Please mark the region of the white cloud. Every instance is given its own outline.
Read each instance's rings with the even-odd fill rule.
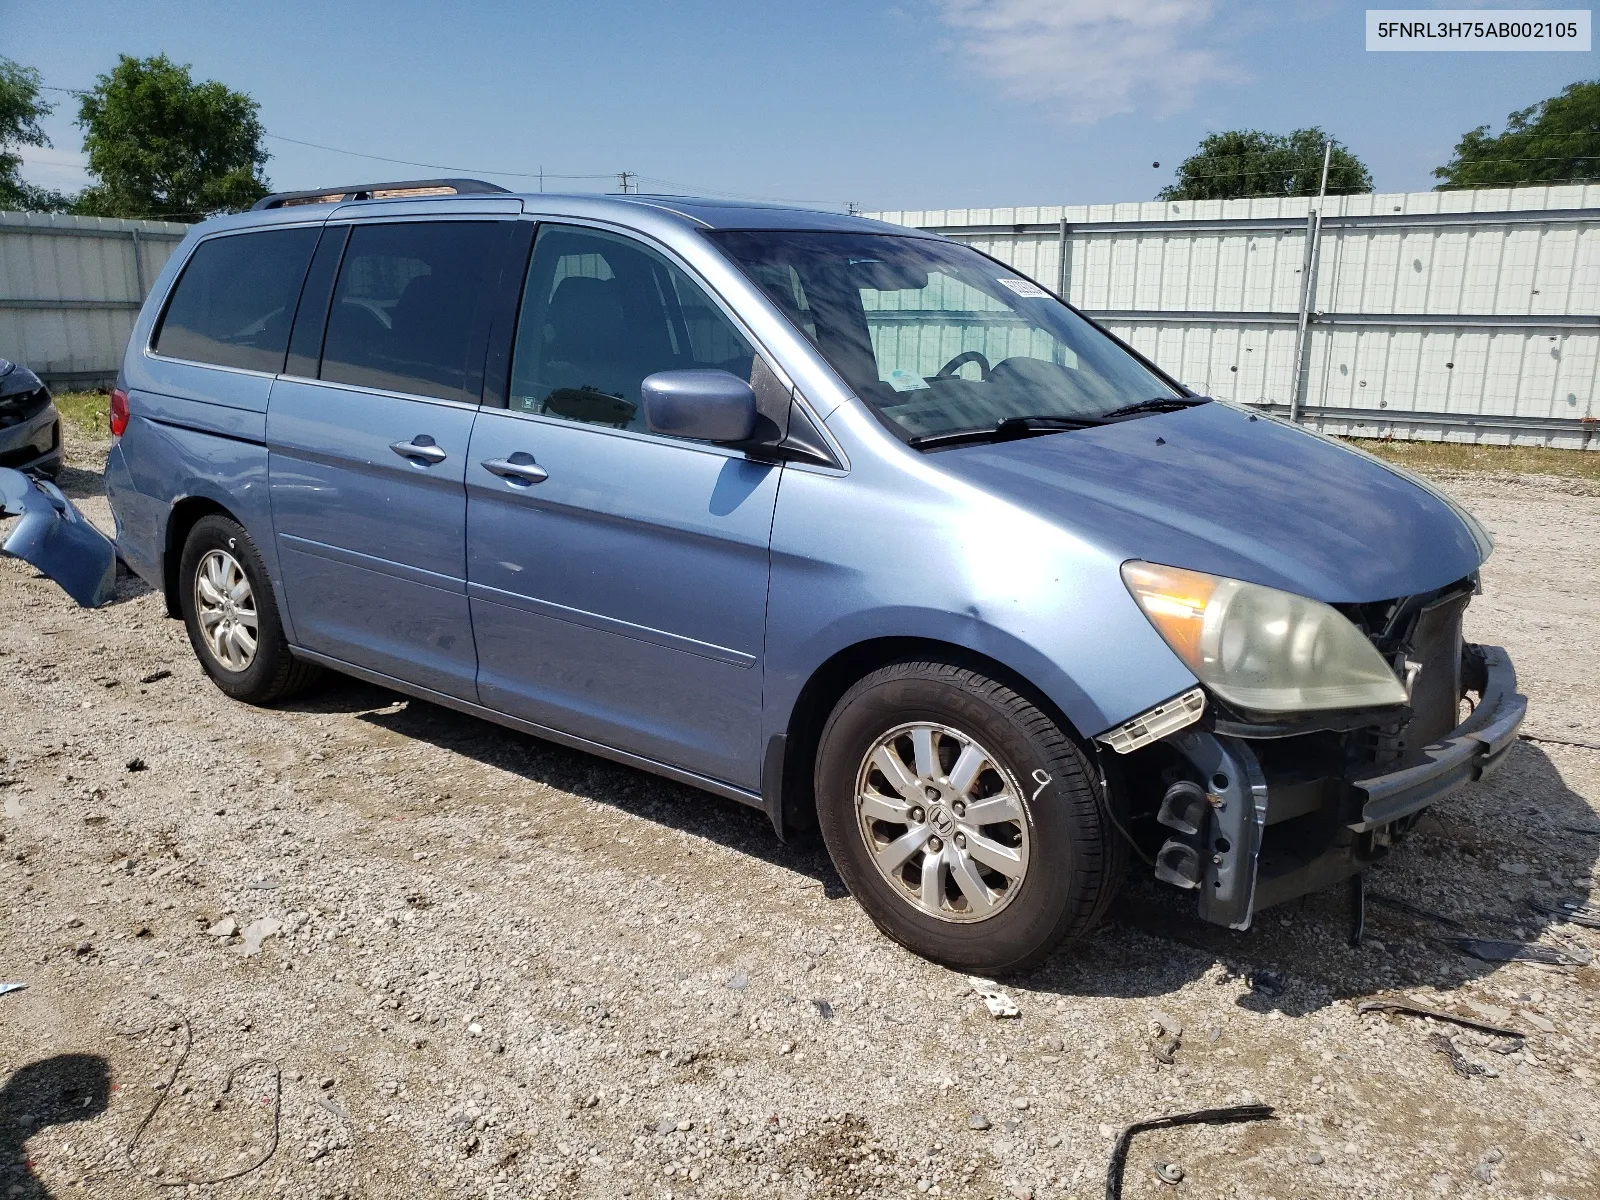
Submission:
[[[23,146],[19,151],[23,164],[19,172],[23,180],[36,186],[70,192],[76,191],[88,185],[92,181],[87,169],[87,155],[81,152],[50,148]]]
[[[1188,106],[1202,85],[1242,78],[1242,74],[1208,46],[1213,0],[939,0],[943,24],[958,32],[951,49],[981,73],[997,81],[1005,94],[1021,101],[1044,104],[1074,122],[1089,122],[1147,106],[1159,116]]]

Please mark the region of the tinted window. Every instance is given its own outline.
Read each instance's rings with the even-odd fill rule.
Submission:
[[[753,363],[752,347],[698,285],[663,257],[634,241],[598,231],[546,225],[538,235],[521,308],[513,365],[510,408],[639,431],[647,428],[638,390],[644,377],[663,370],[717,368],[750,380]]]
[[[282,370],[289,332],[305,272],[318,237],[317,228],[295,228],[225,236],[202,242],[186,265],[169,304],[156,339],[155,350],[164,356],[275,373]]]
[[[326,381],[475,402],[480,397],[483,347],[478,337],[480,309],[498,276],[497,250],[504,235],[503,222],[424,222],[358,226],[351,232],[329,314],[320,375]]]

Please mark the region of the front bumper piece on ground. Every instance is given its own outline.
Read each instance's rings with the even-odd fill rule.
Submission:
[[[1515,671],[1503,648],[1482,646],[1468,648],[1482,662],[1482,677],[1476,681],[1480,699],[1470,716],[1444,737],[1421,749],[1421,761],[1389,772],[1322,779],[1278,779],[1263,769],[1251,740],[1192,727],[1167,739],[1206,780],[1204,820],[1191,808],[1187,824],[1163,811],[1162,823],[1195,830],[1199,837],[1176,836],[1163,847],[1194,863],[1184,846],[1198,856],[1199,881],[1191,873],[1186,886],[1197,887],[1199,915],[1206,921],[1246,930],[1255,911],[1325,888],[1361,871],[1387,845],[1392,828],[1469,782],[1482,778],[1502,764],[1524,719],[1528,700],[1517,692]],[[1158,877],[1179,882],[1159,868]]]
[[[115,595],[116,555],[114,543],[90,523],[52,482],[30,477],[15,469],[0,468],[0,516],[21,518],[0,547],[0,551],[26,561],[63,588],[82,607],[98,607],[109,602]]]

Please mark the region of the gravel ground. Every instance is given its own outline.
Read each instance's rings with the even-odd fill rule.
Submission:
[[[1116,1131],[1144,1117],[1228,1104],[1270,1103],[1273,1121],[1139,1134],[1128,1159],[1126,1196],[1600,1196],[1597,969],[1481,963],[1433,940],[1446,926],[1373,902],[1363,947],[1346,945],[1350,903],[1342,888],[1265,914],[1248,935],[1201,926],[1136,873],[1100,932],[1005,987],[1021,1016],[996,1020],[964,978],[915,958],[875,933],[815,845],[781,846],[758,812],[362,684],[341,680],[271,712],[229,702],[207,682],[157,596],[128,578],[114,607],[82,612],[20,562],[0,563],[0,979],[27,983],[0,1002],[0,1197],[172,1195],[185,1181],[248,1172],[189,1194],[302,1197],[1098,1197]],[[1446,479],[1499,539],[1469,631],[1510,648],[1531,699],[1528,733],[1497,778],[1451,798],[1369,876],[1371,891],[1410,901],[1485,935],[1600,948],[1600,933],[1538,917],[1527,900],[1587,899],[1597,875],[1600,790],[1600,487],[1583,481],[1472,475]],[[1410,1017],[1357,1013],[1371,997],[1401,997],[1527,1033],[1525,1044]],[[71,471],[64,482],[96,520],[107,518],[97,472]],[[1181,1183],[1157,1182],[1156,1162],[1181,1164]],[[72,460],[91,463],[104,448],[78,442]]]

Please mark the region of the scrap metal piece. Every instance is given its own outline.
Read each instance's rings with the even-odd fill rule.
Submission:
[[[1351,948],[1359,948],[1362,944],[1366,924],[1364,875],[1359,872],[1350,877],[1348,885],[1351,903],[1351,926],[1348,941]]]
[[[1192,1124],[1208,1124],[1215,1125],[1250,1122],[1274,1119],[1274,1109],[1268,1105],[1244,1105],[1213,1109],[1209,1109],[1138,1121],[1124,1128],[1114,1145],[1106,1177],[1106,1200],[1120,1200],[1122,1193],[1122,1181],[1127,1155],[1134,1135],[1141,1132]]]
[[[1366,898],[1381,905],[1433,921],[1449,928],[1465,931],[1467,927],[1454,919],[1398,898],[1375,892],[1366,892]]]
[[[1020,1009],[1015,1003],[995,982],[977,977],[969,977],[969,982],[974,990],[983,1000],[991,1016],[997,1019],[1015,1018],[1020,1016]]]
[[[27,562],[56,583],[82,607],[92,608],[107,604],[115,596],[116,552],[114,544],[88,521],[53,483],[30,477],[14,469],[0,467],[0,515],[21,518],[0,547],[0,551]]]
[[[1558,949],[1526,942],[1463,936],[1437,935],[1435,940],[1485,962],[1500,962],[1519,961],[1562,966],[1583,966],[1593,962],[1593,952]]]
[[[1530,908],[1542,915],[1585,927],[1600,929],[1600,908],[1569,902],[1563,902],[1554,905],[1546,903],[1536,898],[1530,897],[1528,901]]]
[[[1428,1040],[1431,1048],[1448,1058],[1455,1073],[1463,1077],[1490,1074],[1486,1068],[1467,1059],[1444,1033],[1433,1033]]]
[[[28,986],[25,982],[0,982],[0,996],[23,990]]]
[[[1388,1000],[1362,1001],[1357,1008],[1358,1015],[1373,1012],[1382,1012],[1417,1016],[1453,1024],[1480,1032],[1524,1041],[1527,1035],[1517,1030],[1503,1027],[1410,1003]]]

